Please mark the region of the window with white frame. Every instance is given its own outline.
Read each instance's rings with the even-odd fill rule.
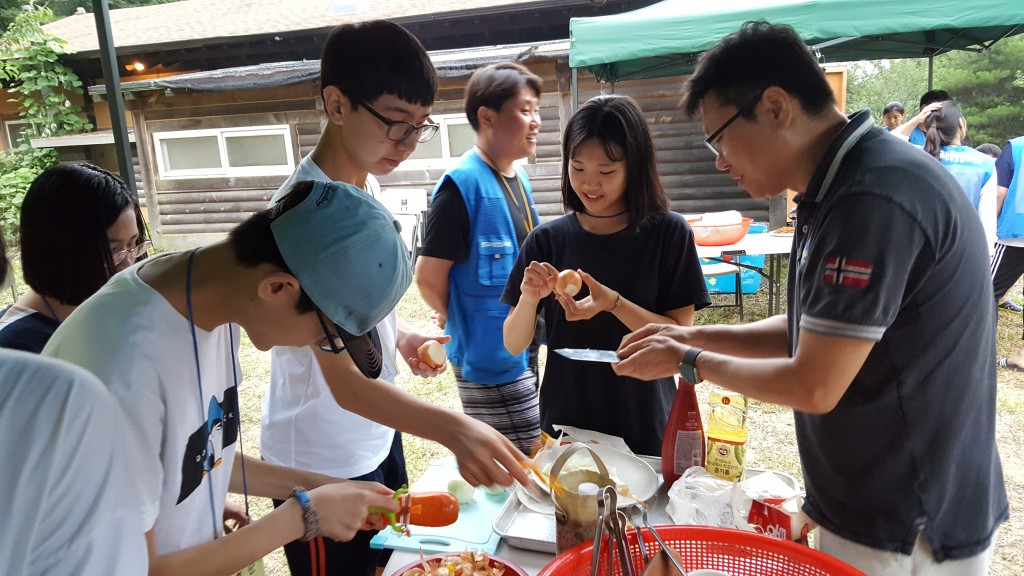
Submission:
[[[154,133],[153,137],[159,174],[161,179],[240,176],[289,175],[295,167],[289,126],[285,125],[161,132]]]
[[[18,147],[21,143],[20,139],[23,133],[30,129],[30,123],[24,120],[4,121],[4,144],[7,149],[12,149]]]
[[[475,134],[465,114],[452,114],[450,115],[432,116],[431,120],[440,126],[439,132],[428,142],[418,144],[416,150],[402,163],[402,168],[448,167],[454,164],[461,155],[474,146]]]

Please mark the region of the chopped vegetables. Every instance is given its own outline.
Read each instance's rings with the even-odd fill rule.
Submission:
[[[420,565],[405,571],[401,576],[502,576],[505,572],[505,566],[491,566],[491,560],[487,553],[465,551],[458,555],[446,556],[440,559],[427,561],[420,551]]]

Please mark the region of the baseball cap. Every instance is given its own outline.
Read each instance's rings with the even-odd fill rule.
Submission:
[[[359,188],[341,182],[315,182],[310,193],[302,202],[273,219],[271,229],[285,263],[313,302],[333,323],[352,359],[363,374],[371,378],[379,377],[381,369],[380,340],[373,327],[391,313],[411,283],[411,267],[405,245],[400,235],[401,226],[383,205]]]

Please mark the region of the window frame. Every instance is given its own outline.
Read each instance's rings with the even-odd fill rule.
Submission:
[[[447,168],[456,165],[461,155],[453,156],[450,149],[449,130],[449,125],[463,125],[470,126],[466,113],[455,113],[453,114],[431,115],[430,120],[439,125],[440,129],[434,138],[440,138],[442,157],[420,158],[410,158],[404,161],[399,168],[400,170],[411,169]]]
[[[3,136],[5,148],[8,150],[12,150],[18,146],[18,142],[12,141],[11,142],[10,125],[31,125],[30,121],[23,119],[17,119],[13,120],[4,120],[3,123],[4,132]]]
[[[228,177],[290,175],[295,169],[295,156],[290,125],[272,125],[154,132],[152,136],[158,177],[165,180]],[[233,137],[262,136],[268,135],[283,136],[283,144],[287,163],[279,165],[232,167],[228,165],[227,140]],[[166,167],[162,145],[163,140],[177,140],[191,138],[203,138],[216,136],[220,158],[220,168],[186,169],[171,170]]]

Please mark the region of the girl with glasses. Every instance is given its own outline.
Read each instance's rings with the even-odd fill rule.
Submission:
[[[75,308],[99,289],[114,273],[127,268],[145,254],[150,245],[145,236],[145,227],[138,202],[122,180],[104,169],[90,164],[63,164],[45,171],[34,180],[23,201],[20,220],[21,258],[24,278],[30,290],[2,312],[0,319],[0,347],[16,349],[39,353],[59,325]]]

